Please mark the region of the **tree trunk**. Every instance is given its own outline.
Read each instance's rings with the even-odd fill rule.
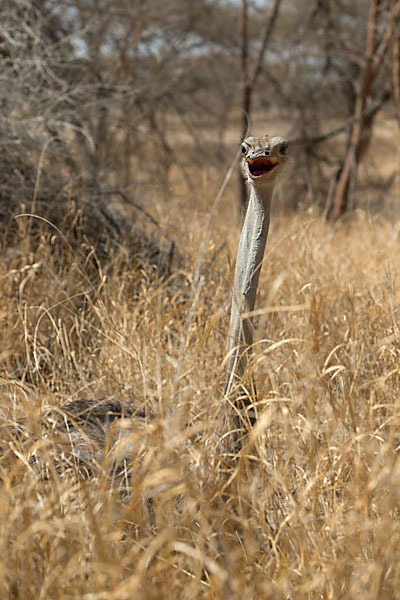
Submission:
[[[373,119],[375,112],[367,111],[367,107],[372,95],[372,89],[375,78],[385,54],[391,38],[391,26],[387,30],[377,45],[377,35],[378,31],[377,24],[379,17],[379,9],[383,0],[371,0],[369,14],[365,56],[365,63],[362,75],[360,89],[354,105],[354,117],[349,144],[337,185],[333,206],[332,217],[334,221],[347,211],[349,202],[351,183],[356,179],[358,165],[367,148]]]
[[[400,0],[397,0],[392,12],[394,37],[393,42],[392,71],[392,80],[393,96],[399,130],[400,130]],[[400,176],[400,161],[398,166],[399,178]]]
[[[242,8],[240,24],[241,40],[241,67],[242,89],[242,99],[241,108],[242,116],[241,141],[245,138],[249,129],[253,94],[257,81],[262,71],[265,53],[275,25],[279,12],[280,5],[282,0],[274,0],[269,17],[266,21],[264,30],[258,54],[255,60],[254,71],[250,74],[249,63],[248,22],[248,4],[247,0],[242,0]],[[245,212],[247,196],[246,184],[240,171],[239,173],[239,210],[241,214]]]

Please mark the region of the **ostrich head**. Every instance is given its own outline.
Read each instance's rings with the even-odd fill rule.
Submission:
[[[284,138],[277,136],[271,138],[267,135],[260,138],[253,137],[249,137],[244,140],[241,146],[242,156],[242,171],[247,182],[256,187],[271,185],[275,180],[277,176],[282,169],[287,158],[288,143]]]

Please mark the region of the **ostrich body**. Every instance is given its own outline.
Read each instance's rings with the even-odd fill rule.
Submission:
[[[273,137],[265,136],[260,138],[250,137],[244,140],[241,147],[242,153],[242,171],[250,191],[249,201],[238,247],[232,297],[230,329],[229,334],[229,348],[230,352],[227,377],[225,385],[225,394],[229,395],[235,381],[239,381],[244,373],[253,341],[253,326],[251,313],[254,309],[257,288],[269,229],[271,201],[275,183],[287,157],[287,141],[281,137]]]

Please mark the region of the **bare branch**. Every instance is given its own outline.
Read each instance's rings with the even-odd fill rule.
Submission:
[[[265,53],[273,31],[279,12],[282,0],[274,0],[270,15],[265,25],[264,33],[262,41],[257,58],[255,62],[255,66],[253,74],[251,78],[250,86],[253,90],[262,71],[264,60]]]

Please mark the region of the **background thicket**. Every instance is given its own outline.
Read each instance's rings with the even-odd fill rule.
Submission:
[[[399,541],[399,300],[398,125],[400,89],[399,62],[399,2],[392,0],[235,1],[211,0],[2,0],[0,14],[0,597],[17,599],[46,598],[101,600],[140,598],[397,598],[400,580]],[[276,190],[270,237],[260,284],[254,369],[259,397],[258,423],[234,462],[224,441],[230,407],[222,392],[227,343],[229,298],[240,223],[241,187],[234,160],[247,121],[251,134],[281,134],[289,139],[290,162]],[[59,407],[83,397],[89,401],[120,399],[140,416],[112,424],[102,453],[89,439],[83,452]],[[83,469],[82,452],[92,456]]]
[[[117,207],[154,204],[154,197],[167,200],[176,181],[192,190],[198,185],[196,175],[205,167],[219,177],[231,162],[233,145],[240,141],[244,114],[253,133],[278,128],[293,142],[291,182],[284,203],[294,208],[302,202],[330,209],[331,196],[342,168],[353,124],[361,116],[354,112],[358,99],[364,98],[362,142],[363,171],[358,186],[353,180],[349,207],[365,206],[365,188],[390,186],[396,172],[387,168],[383,177],[375,162],[388,161],[395,148],[387,140],[378,151],[367,152],[374,122],[384,116],[395,117],[398,94],[396,43],[399,33],[397,1],[373,0],[374,14],[366,1],[347,2],[340,0],[289,3],[284,0],[264,3],[211,1],[187,2],[148,0],[144,2],[107,1],[43,0],[33,2],[4,0],[2,11],[1,60],[1,141],[5,175],[1,190],[2,206],[11,199],[18,205],[22,193],[26,203],[50,202],[49,196],[60,198],[59,205],[64,206],[66,197],[74,199],[81,211],[88,204],[91,216],[105,210],[110,221],[116,220]],[[372,60],[374,67],[367,88],[364,81],[366,68]],[[375,34],[366,48],[368,22]],[[380,210],[383,200],[377,193],[376,208]]]

